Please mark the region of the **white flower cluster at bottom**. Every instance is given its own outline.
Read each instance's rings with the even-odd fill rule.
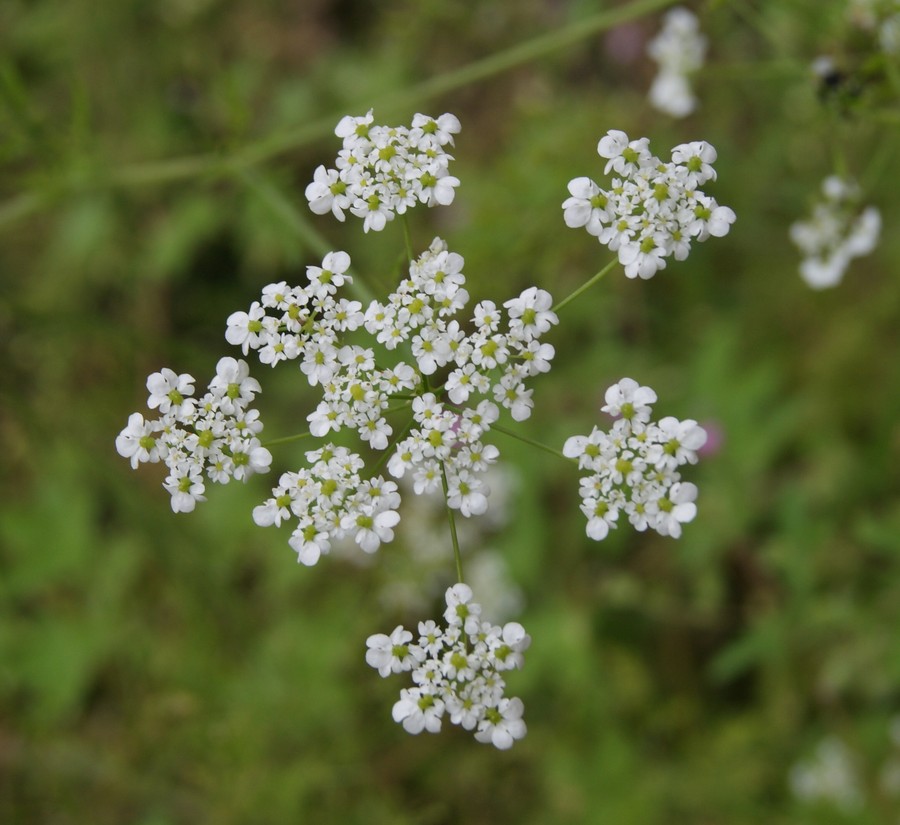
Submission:
[[[393,717],[408,733],[439,732],[444,717],[467,730],[475,730],[475,739],[504,750],[526,735],[526,725],[522,717],[524,707],[521,699],[504,697],[505,682],[500,672],[523,666],[523,654],[532,641],[520,623],[512,622],[500,627],[481,620],[481,606],[472,601],[473,593],[468,585],[460,582],[446,591],[445,627],[439,627],[433,620],[419,622],[419,643],[411,645],[413,634],[399,625],[390,635],[378,634],[368,637],[366,661],[383,676],[410,670],[415,687],[401,690],[400,698],[393,707]]]

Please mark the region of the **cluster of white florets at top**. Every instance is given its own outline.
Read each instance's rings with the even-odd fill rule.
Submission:
[[[364,311],[360,303],[334,297],[339,286],[348,281],[349,256],[343,252],[330,252],[320,267],[308,267],[306,287],[290,287],[285,283],[268,285],[248,312],[234,312],[227,321],[226,340],[248,352],[254,349],[265,364],[297,359],[310,385],[322,387],[322,400],[308,418],[310,433],[318,438],[351,427],[372,450],[386,450],[395,431],[386,415],[408,408],[412,414],[405,437],[397,442],[386,468],[395,479],[412,472],[416,494],[444,490],[450,507],[469,517],[486,511],[489,489],[480,476],[498,459],[498,449],[481,441],[505,407],[516,422],[529,418],[533,404],[527,379],[549,370],[555,348],[539,340],[557,321],[549,293],[532,287],[504,303],[502,309],[486,299],[475,306],[468,333],[453,316],[468,303],[462,256],[448,251],[444,241],[437,238],[421,256],[410,264],[408,275],[384,303],[372,301]],[[259,523],[275,523],[270,514],[289,510],[302,519],[298,533],[316,536],[317,552],[301,542],[296,531],[292,543],[301,561],[312,564],[340,531],[349,529],[344,521],[307,513],[319,526],[315,532],[304,516],[306,500],[303,496],[273,510],[272,501],[288,496],[294,482],[288,478],[256,517]],[[402,345],[412,354],[412,363],[401,361],[390,367],[376,365],[374,349],[342,342],[343,333],[364,329],[390,352]],[[449,370],[443,385],[430,385],[428,379],[440,369]]]
[[[146,421],[141,413],[133,413],[116,440],[117,452],[130,460],[135,469],[142,463],[165,462],[170,472],[163,485],[170,495],[173,512],[192,512],[197,501],[204,501],[205,477],[216,483],[226,483],[233,478],[244,481],[252,474],[268,471],[273,457],[256,436],[264,428],[257,411],[249,406],[260,389],[258,382],[250,376],[247,363],[226,357],[220,359],[207,393],[199,399],[194,398],[194,378],[188,374],[179,375],[167,367],[147,378],[148,407],[159,411],[159,418]]]
[[[629,378],[624,378],[606,390],[603,411],[617,418],[609,432],[594,428],[589,436],[573,436],[564,443],[564,456],[578,460],[579,468],[589,470],[591,474],[582,478],[580,483],[581,509],[587,519],[586,534],[594,540],[603,540],[623,512],[637,531],[651,529],[665,536],[680,537],[682,524],[691,521],[696,514],[697,486],[682,481],[677,467],[698,461],[697,451],[706,443],[707,433],[695,421],[664,417],[658,422],[650,422],[652,405],[657,399],[655,391]]]
[[[805,257],[800,266],[800,274],[811,288],[820,289],[834,286],[840,282],[851,259],[871,253],[878,242],[881,226],[881,217],[878,209],[871,206],[860,209],[860,192],[856,183],[832,175],[823,181],[822,190],[824,197],[815,204],[808,220],[795,222],[790,229],[790,236]]]
[[[461,129],[459,121],[454,115],[446,113],[437,118],[416,114],[410,127],[373,125],[373,114],[371,109],[364,117],[345,116],[338,124],[334,133],[343,140],[343,147],[338,154],[334,170],[319,165],[305,193],[311,209],[316,214],[332,213],[343,222],[345,210],[364,220],[364,231],[379,231],[398,214],[403,214],[419,202],[428,206],[451,204],[460,181],[448,172],[449,163],[453,158],[445,149]]]
[[[649,92],[649,100],[656,109],[677,118],[684,117],[693,112],[697,104],[689,80],[690,76],[703,66],[708,41],[700,31],[697,16],[687,9],[679,7],[671,9],[665,16],[663,28],[656,37],[648,43],[647,54],[660,65]]]
[[[526,734],[522,700],[504,697],[505,683],[501,673],[523,666],[523,654],[532,641],[520,623],[510,621],[501,628],[481,619],[481,606],[474,602],[471,588],[462,582],[447,589],[445,597],[444,627],[431,620],[418,623],[418,643],[412,643],[413,634],[399,625],[390,635],[376,633],[367,640],[366,660],[383,678],[393,673],[410,672],[414,686],[402,690],[392,712],[393,718],[412,734],[440,731],[444,718],[474,733],[476,740],[505,750]]]
[[[608,159],[604,174],[614,173],[611,188],[604,191],[589,177],[574,178],[568,185],[570,197],[562,203],[566,225],[573,228],[583,227],[616,254],[628,277],[649,278],[666,266],[666,259],[671,256],[680,261],[687,258],[693,241],[704,241],[710,236],[721,237],[727,234],[736,217],[733,211],[698,189],[705,183],[717,179],[712,165],[717,157],[716,149],[704,141],[681,144],[673,148],[670,163],[664,163],[650,152],[647,137],[630,141],[626,133],[611,129],[598,143],[599,156]]]

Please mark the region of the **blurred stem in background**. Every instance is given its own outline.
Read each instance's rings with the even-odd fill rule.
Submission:
[[[408,106],[472,84],[562,50],[597,34],[674,4],[678,0],[637,0],[625,6],[602,12],[404,89],[359,104],[359,108],[393,109]],[[91,185],[122,187],[154,185],[201,177],[213,180],[243,174],[250,168],[329,135],[344,111],[279,134],[268,136],[226,155],[216,153],[137,163],[116,169],[91,181]],[[44,189],[26,191],[0,205],[0,229],[52,205],[58,193]],[[27,116],[24,98],[16,92],[18,85],[13,74],[7,69],[0,72],[0,87],[5,105],[21,128],[31,136],[35,128]],[[77,194],[82,182],[77,180],[73,185],[61,184],[62,196]]]

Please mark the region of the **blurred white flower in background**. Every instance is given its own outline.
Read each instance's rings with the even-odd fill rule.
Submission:
[[[816,290],[838,285],[852,259],[871,253],[877,244],[881,228],[881,215],[877,208],[870,206],[860,209],[859,204],[860,194],[858,186],[854,182],[830,175],[822,184],[823,197],[815,203],[810,218],[795,222],[790,228],[790,237],[805,257],[800,265],[800,273],[809,286]]]
[[[650,102],[656,109],[677,118],[685,117],[695,110],[697,103],[688,78],[702,67],[707,49],[707,40],[700,31],[697,17],[690,11],[681,7],[672,8],[665,16],[662,31],[648,43],[647,54],[660,65],[649,92]]]

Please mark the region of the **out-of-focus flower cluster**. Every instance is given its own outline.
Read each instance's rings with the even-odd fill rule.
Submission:
[[[320,165],[315,171],[313,182],[307,186],[305,194],[312,211],[317,214],[331,213],[343,222],[346,210],[363,219],[365,231],[379,231],[398,214],[403,214],[418,203],[430,206],[451,204],[460,181],[448,172],[449,163],[453,158],[445,149],[460,130],[460,123],[454,115],[445,113],[436,119],[420,114],[414,116],[411,127],[374,125],[372,109],[363,117],[343,117],[334,131],[343,141],[343,147],[339,152],[333,170]]]
[[[900,53],[900,0],[849,0],[847,11],[849,19],[856,25],[861,28],[875,33],[880,48],[887,54],[894,55]]]
[[[805,257],[800,265],[800,273],[809,286],[815,289],[831,287],[839,283],[852,259],[871,253],[877,244],[881,227],[880,211],[872,206],[860,208],[860,190],[854,182],[830,175],[822,184],[823,198],[815,203],[809,219],[795,222],[790,229],[790,237]]]
[[[597,152],[607,160],[604,174],[614,173],[610,189],[604,191],[589,177],[574,178],[568,185],[570,197],[562,203],[566,225],[573,228],[583,227],[617,255],[628,277],[649,278],[665,267],[670,255],[679,261],[687,258],[693,242],[726,235],[735,219],[735,213],[698,189],[705,183],[717,179],[712,165],[718,156],[714,147],[704,141],[681,144],[672,149],[670,163],[664,163],[650,152],[648,138],[630,140],[625,132],[611,129],[599,142]]]
[[[657,36],[648,43],[647,54],[660,65],[649,92],[649,100],[656,109],[677,118],[685,117],[695,110],[697,103],[690,84],[689,77],[703,66],[708,42],[700,31],[697,17],[690,11],[681,7],[671,9],[665,16],[663,27]]]
[[[366,660],[383,678],[393,673],[410,672],[414,687],[402,689],[392,712],[393,718],[412,734],[440,731],[444,719],[474,733],[476,739],[505,750],[526,734],[526,724],[522,718],[524,707],[520,698],[506,698],[503,672],[523,666],[524,652],[532,641],[520,623],[510,622],[501,627],[482,620],[480,604],[474,602],[471,588],[462,582],[445,591],[444,626],[430,620],[418,623],[418,641],[413,643],[413,633],[398,625],[390,635],[376,633],[367,640]]]
[[[116,450],[136,468],[142,463],[164,461],[170,472],[163,485],[170,495],[173,512],[192,512],[197,501],[205,501],[205,478],[217,483],[228,483],[232,478],[245,481],[250,475],[268,471],[273,457],[256,436],[263,428],[258,411],[249,407],[261,387],[250,375],[247,363],[227,356],[219,360],[207,393],[199,399],[194,398],[194,378],[188,374],[179,375],[167,367],[147,378],[148,408],[159,410],[160,418],[146,421],[141,413],[133,413],[116,440]]]
[[[876,785],[864,775],[863,768],[869,760],[864,759],[841,738],[832,734],[822,739],[809,757],[794,764],[791,768],[788,779],[791,791],[798,800],[820,807],[831,806],[846,814],[856,813],[868,806],[867,792]],[[890,750],[874,775],[877,779],[877,794],[885,800],[900,801],[900,717],[896,716],[889,723]]]
[[[821,741],[812,757],[793,766],[790,775],[790,785],[794,795],[799,799],[808,802],[829,802],[845,812],[855,811],[862,807],[864,800],[858,769],[853,753],[849,749],[840,739],[830,737]]]
[[[267,286],[248,312],[233,313],[228,320],[227,339],[247,352],[255,349],[266,364],[297,358],[310,385],[322,387],[322,400],[308,418],[311,433],[320,438],[349,426],[374,450],[386,450],[395,431],[386,418],[393,403],[395,413],[407,407],[412,415],[403,438],[396,443],[386,468],[398,480],[411,472],[416,494],[443,490],[449,506],[468,517],[486,512],[489,490],[481,477],[500,455],[496,447],[481,441],[505,407],[517,422],[530,417],[533,402],[526,380],[549,370],[555,348],[539,340],[557,321],[548,292],[531,287],[499,308],[489,300],[476,305],[468,334],[453,317],[468,301],[461,255],[449,252],[443,240],[435,239],[428,250],[410,265],[408,275],[385,303],[372,301],[363,313],[360,303],[333,297],[338,287],[348,281],[349,256],[342,252],[330,252],[320,267],[308,267],[308,286],[301,288],[280,283]],[[302,502],[315,503],[302,495],[275,509],[274,503],[288,495],[294,481],[289,477],[273,493],[273,498],[257,510],[259,523],[275,524],[272,512],[290,512],[301,518],[300,533],[313,535],[319,551],[301,552],[296,531],[292,542],[302,562],[313,563],[347,528],[348,512],[337,518],[320,511],[308,515],[319,526],[314,529],[301,514]],[[414,364],[400,361],[391,367],[376,366],[374,349],[341,343],[343,333],[363,328],[390,352],[404,344],[412,354]],[[451,368],[443,387],[429,388],[428,379],[440,368]],[[367,534],[363,549],[377,543]],[[437,394],[443,388],[446,400]]]
[[[580,482],[581,509],[587,519],[586,534],[594,540],[603,540],[623,512],[637,531],[652,529],[665,536],[680,537],[682,524],[691,521],[696,514],[697,487],[689,482],[682,482],[678,469],[681,465],[697,463],[697,452],[706,441],[706,431],[694,421],[665,417],[658,422],[650,422],[652,405],[657,399],[655,391],[629,378],[624,378],[606,391],[603,411],[617,418],[609,432],[594,428],[589,436],[573,436],[564,443],[564,456],[578,460],[579,468],[591,471]]]

